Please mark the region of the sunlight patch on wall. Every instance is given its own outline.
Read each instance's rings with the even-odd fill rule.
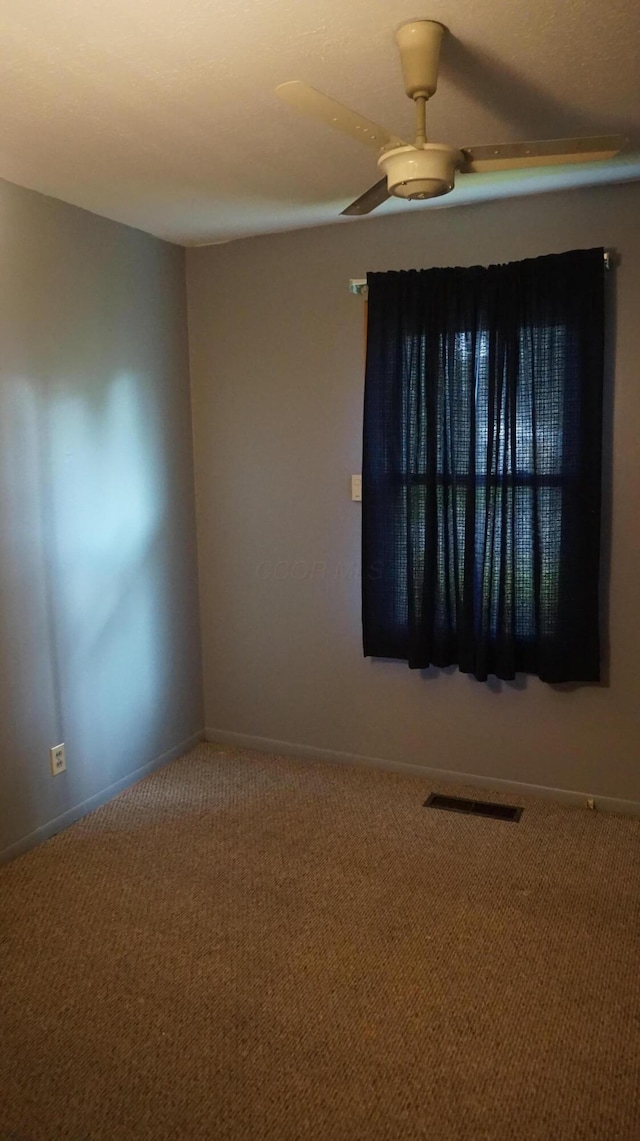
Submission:
[[[50,509],[52,591],[57,616],[56,653],[61,685],[66,735],[77,752],[116,780],[125,752],[139,756],[155,720],[159,719],[164,695],[162,657],[166,650],[163,633],[163,585],[158,566],[157,545],[164,512],[165,489],[157,441],[153,434],[153,417],[141,381],[126,373],[115,378],[95,400],[80,392],[50,392],[44,451],[48,458],[48,496]]]

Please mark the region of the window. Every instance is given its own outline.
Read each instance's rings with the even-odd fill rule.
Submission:
[[[402,658],[414,667],[456,665],[483,680],[491,673],[510,678],[522,669],[550,681],[597,681],[599,674],[598,593],[604,260],[602,249],[541,258],[502,266],[370,274],[363,477],[363,626],[365,655]]]

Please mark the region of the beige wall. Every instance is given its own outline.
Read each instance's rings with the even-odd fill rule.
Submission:
[[[202,728],[202,715],[184,263],[183,250],[37,194],[0,182],[0,748],[0,854],[19,850],[113,793],[143,767],[166,755]],[[51,777],[48,750],[63,740],[67,749],[68,773]]]
[[[453,209],[441,209],[257,239],[188,252],[189,310],[207,722],[208,729],[534,784],[640,801],[640,545],[638,519],[640,496],[640,185],[626,185]],[[609,686],[560,692],[530,678],[513,684],[481,684],[454,671],[428,676],[409,671],[404,664],[365,660],[361,653],[359,583],[360,507],[349,500],[349,476],[360,470],[363,373],[362,302],[347,292],[347,279],[390,268],[495,262],[597,244],[616,248],[622,260],[608,284],[616,299],[610,327],[608,408],[615,371]]]

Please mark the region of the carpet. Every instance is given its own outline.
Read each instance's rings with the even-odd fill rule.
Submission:
[[[465,793],[417,776],[316,763],[203,744],[117,797],[114,801],[0,870],[1,929],[0,1138],[26,1141],[512,1141],[636,1141],[640,1136],[640,821],[511,796],[490,798],[526,806],[519,824],[422,808],[429,791]]]

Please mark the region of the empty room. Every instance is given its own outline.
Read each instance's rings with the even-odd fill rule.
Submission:
[[[222,0],[4,0],[0,81],[0,1141],[637,1141],[640,1136],[640,446],[640,15],[631,0],[510,2]]]

